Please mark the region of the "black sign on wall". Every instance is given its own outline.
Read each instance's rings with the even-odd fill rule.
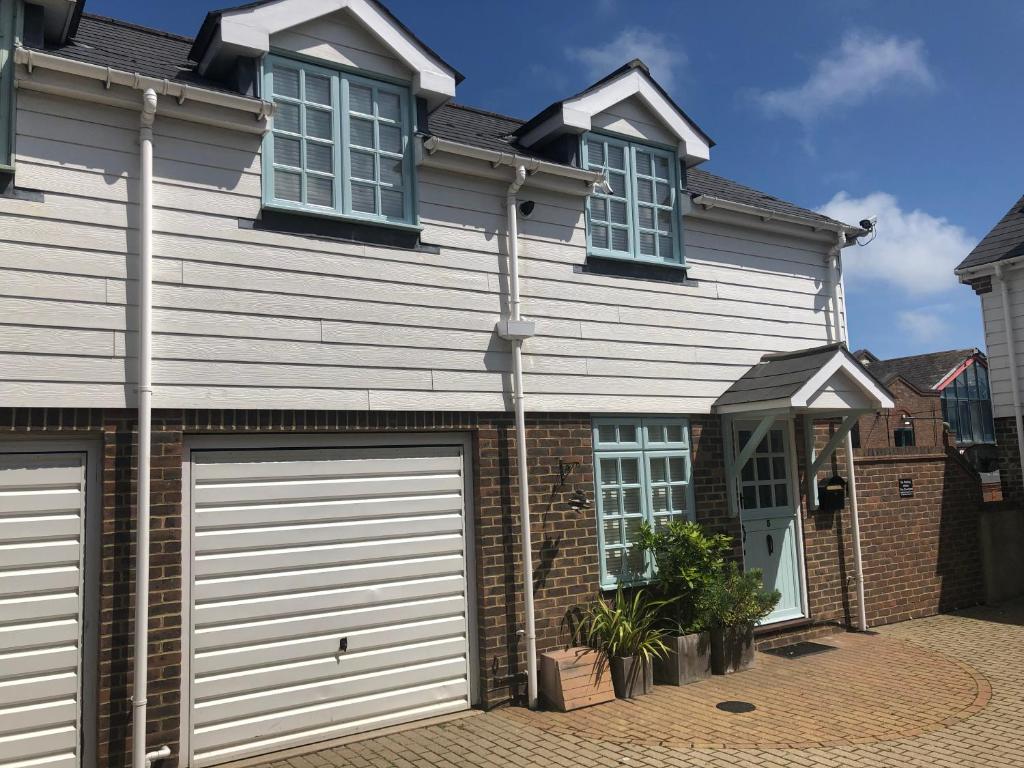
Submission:
[[[898,484],[899,496],[902,498],[914,497],[913,478],[898,478]]]

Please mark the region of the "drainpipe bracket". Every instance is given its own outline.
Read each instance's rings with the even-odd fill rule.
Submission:
[[[496,332],[502,339],[512,341],[523,341],[536,335],[536,327],[535,322],[523,320],[500,320],[496,326]]]

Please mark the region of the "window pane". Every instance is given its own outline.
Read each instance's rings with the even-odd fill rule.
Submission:
[[[970,365],[965,373],[967,380],[968,395],[969,399],[976,400],[978,397],[978,391],[976,371],[977,371],[977,365]]]
[[[605,165],[604,143],[590,139],[587,143],[587,152],[589,164],[596,165]]]
[[[637,427],[633,424],[621,424],[619,427],[619,441],[623,443],[637,443]]]
[[[591,218],[602,221],[607,221],[608,201],[603,198],[594,197],[590,201]]]
[[[638,200],[641,202],[645,202],[649,203],[653,201],[652,184],[649,180],[641,179],[637,179],[637,186]]]
[[[353,118],[350,123],[350,142],[352,145],[375,149],[373,123],[374,122],[357,118]]]
[[[669,476],[672,481],[677,482],[684,481],[686,480],[685,459],[681,457],[673,457],[668,460],[669,470]]]
[[[640,232],[639,239],[640,253],[643,255],[655,255],[655,238],[653,234]]]
[[[609,203],[610,220],[612,223],[624,225],[627,223],[627,214],[625,202],[612,200]]]
[[[333,147],[330,145],[325,145],[307,142],[306,156],[308,169],[329,173],[333,173]]]
[[[273,126],[275,130],[287,131],[293,133],[299,133],[299,106],[292,104],[278,102],[276,105],[273,120]]]
[[[670,205],[672,200],[670,185],[663,183],[657,183],[657,202],[662,205]]]
[[[761,457],[755,460],[757,471],[757,479],[761,481],[771,480],[770,459]]]
[[[622,170],[625,169],[625,162],[624,149],[619,146],[611,145],[608,147],[607,164],[609,167]]]
[[[618,488],[607,488],[602,490],[602,501],[603,511],[605,515],[616,516],[621,514],[620,505],[620,496]]]
[[[686,486],[682,485],[676,485],[671,488],[672,507],[674,511],[679,512],[685,511],[687,507],[686,500]]]
[[[297,139],[287,138],[287,137],[275,135],[273,140],[274,154],[274,162],[277,164],[290,166],[296,168],[301,168],[301,142]]]
[[[977,374],[978,380],[979,398],[983,400],[990,399],[989,385],[988,380],[988,371],[982,366],[978,366]]]
[[[750,485],[742,487],[742,507],[745,509],[757,509],[757,497],[756,486]]]
[[[625,543],[630,544],[635,543],[639,538],[641,529],[644,522],[644,518],[627,518],[624,520],[625,534]]]
[[[380,159],[380,181],[400,188],[403,184],[403,170],[404,160],[382,157]]]
[[[617,197],[626,197],[626,183],[624,174],[616,172],[608,172],[608,179],[612,189],[612,193],[611,194]]]
[[[351,185],[352,203],[352,207],[354,211],[368,213],[376,213],[376,199],[374,187],[361,184],[354,183]]]
[[[332,113],[318,109],[306,107],[306,134],[312,137],[324,139],[332,139]]]
[[[655,175],[661,179],[669,179],[669,161],[667,158],[660,156],[656,156],[654,165]]]
[[[655,514],[670,512],[669,499],[669,488],[666,486],[652,488],[652,509]]]
[[[305,80],[305,100],[319,104],[327,105],[331,105],[331,98],[330,79],[322,76],[307,74]]]
[[[654,228],[654,210],[645,206],[640,206],[638,209],[638,223],[641,228],[652,229]]]
[[[658,229],[663,232],[671,233],[672,229],[672,216],[670,212],[666,210],[658,209]]]
[[[624,558],[624,549],[612,549],[605,552],[605,566],[608,574],[614,577],[618,577],[622,574]]]
[[[272,81],[274,94],[291,98],[299,98],[299,74],[297,70],[280,67],[275,65],[273,69]],[[279,110],[281,105],[277,105]]]
[[[277,199],[286,200],[296,202],[301,202],[301,176],[296,173],[291,173],[275,169],[274,176],[274,194]]]
[[[620,467],[622,482],[624,484],[638,484],[640,479],[639,458],[624,458],[620,460]]]
[[[617,545],[622,543],[622,535],[621,531],[620,520],[616,519],[614,520],[606,520],[603,527],[605,545]]]
[[[741,480],[748,482],[752,482],[756,480],[754,465],[753,461],[748,461],[743,467],[741,473]]]
[[[758,507],[762,509],[769,509],[773,506],[772,502],[771,489],[771,485],[760,485],[758,488]]]
[[[625,578],[631,580],[643,576],[646,570],[645,555],[644,551],[635,547],[626,550],[625,561],[623,575]]]
[[[616,429],[614,425],[610,424],[603,424],[598,426],[597,431],[599,443],[613,443],[617,442]]]
[[[375,180],[375,174],[374,155],[362,152],[350,151],[351,163],[351,174],[353,178],[371,180]]]
[[[773,477],[775,479],[786,479],[787,475],[785,457],[774,457],[772,461]]]
[[[604,249],[608,249],[609,245],[608,234],[608,228],[605,226],[593,226],[591,233],[591,240],[594,248]]]
[[[401,121],[400,97],[396,94],[385,92],[378,92],[378,113],[381,118],[392,120],[397,122]]]
[[[372,96],[372,91],[370,88],[350,83],[349,88],[349,107],[350,111],[369,115],[373,115]]]
[[[324,177],[311,175],[307,175],[307,202],[312,205],[333,207],[333,178]]]
[[[658,240],[659,256],[666,258],[674,258],[674,253],[673,240],[671,237],[664,235],[659,235]]]
[[[676,443],[680,443],[684,442],[684,430],[682,425],[675,424],[666,426],[666,442]]]
[[[636,173],[649,176],[652,175],[652,161],[650,153],[638,151],[636,154],[636,160],[637,164]]]
[[[629,240],[628,231],[625,229],[616,229],[618,228],[612,230],[612,250],[623,252],[629,252]]]
[[[970,440],[973,433],[971,424],[969,403],[965,400],[961,400],[958,404],[959,416],[959,426],[958,439],[962,441]]]
[[[775,500],[775,506],[781,507],[788,505],[788,492],[786,484],[777,484],[774,486]]]
[[[660,458],[652,458],[649,463],[651,475],[650,482],[655,483],[665,483],[668,479],[668,474],[667,459]]]
[[[397,154],[402,154],[403,150],[402,133],[400,127],[387,124],[379,124],[380,150]]]
[[[400,191],[392,189],[381,189],[381,198],[382,212],[386,217],[399,219],[404,217],[404,194]]]
[[[622,491],[623,513],[627,515],[637,515],[642,512],[641,489],[637,488],[627,488]]]
[[[771,450],[774,453],[779,453],[783,452],[783,447],[784,443],[782,430],[777,429],[770,430]]]
[[[602,484],[618,484],[618,463],[617,459],[603,458],[600,461],[600,476]]]

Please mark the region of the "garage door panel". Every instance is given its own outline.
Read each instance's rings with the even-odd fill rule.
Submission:
[[[61,514],[50,516],[8,516],[0,517],[0,540],[12,544],[39,541],[70,539],[77,540],[81,526],[80,516],[73,514]]]
[[[9,571],[0,570],[0,597],[6,598],[22,595],[35,595],[59,592],[78,591],[81,581],[80,569],[76,566],[61,566],[54,568],[25,568]]]
[[[270,642],[284,639],[333,633],[339,638],[348,636],[351,650],[363,631],[395,624],[443,616],[462,615],[465,609],[465,597],[461,595],[449,597],[319,614],[293,615],[282,619],[197,629],[195,633],[195,646],[198,651],[255,642]]]
[[[219,452],[212,456],[199,454],[194,473],[198,485],[220,482],[232,483],[289,479],[327,479],[422,474],[462,474],[462,458],[460,450],[453,448],[438,448],[419,447],[405,449],[383,448],[316,450]]]
[[[71,644],[63,647],[49,647],[41,650],[5,653],[0,653],[0,679],[6,679],[35,676],[54,670],[75,669],[78,663],[78,645]]]
[[[20,486],[0,487],[0,518],[15,516],[78,513],[82,499],[80,489],[67,489],[61,490],[45,489],[37,493],[23,490]]]
[[[391,498],[421,495],[427,493],[447,493],[462,490],[462,479],[456,475],[365,478],[357,478],[339,481],[291,481],[271,483],[222,484],[196,487],[196,507],[221,506],[235,506],[265,502],[269,498],[294,503],[346,499]]]
[[[423,712],[469,706],[468,611],[465,552],[464,459],[461,449],[407,446],[398,448],[214,452],[198,455],[193,464],[193,521],[192,750],[199,766],[423,716]]]
[[[78,687],[77,669],[73,669],[37,677],[17,678],[0,682],[0,702],[6,704],[15,703],[19,705],[28,705],[55,699],[74,698]]]
[[[37,730],[25,731],[0,737],[0,759],[12,762],[20,760],[42,759],[48,756],[59,757],[66,760],[69,755],[75,761],[78,737],[75,726],[71,725]],[[50,763],[44,763],[46,768],[50,768]]]
[[[197,702],[267,690],[281,690],[293,683],[297,676],[308,682],[326,681],[342,675],[353,675],[421,663],[430,663],[450,659],[457,659],[464,673],[465,667],[466,642],[464,636],[455,636],[424,643],[398,645],[381,650],[337,654],[337,644],[321,657],[288,663],[279,663],[272,667],[239,669],[229,674],[197,675],[193,695]]]
[[[297,523],[336,522],[371,519],[383,520],[389,517],[404,517],[426,514],[462,512],[463,502],[461,491],[438,494],[322,502],[313,504],[267,504],[233,507],[220,507],[200,508],[196,510],[195,527],[197,531],[204,531],[265,525]]]
[[[465,676],[466,664],[461,653],[458,657],[424,662],[395,669],[379,669],[363,674],[347,674],[343,662],[337,676],[327,679],[303,680],[302,685],[279,687],[203,702],[197,702],[195,706],[197,727],[284,712],[318,703],[339,702],[359,697],[377,696],[385,693],[458,679]]]
[[[34,729],[47,729],[64,726],[68,723],[75,722],[77,715],[77,703],[73,695],[71,697],[46,703],[42,705],[37,704],[8,708],[0,708],[0,737],[21,733]]]
[[[339,639],[336,633],[331,634],[289,639],[275,644],[262,644],[233,647],[219,651],[197,652],[193,663],[193,673],[198,677],[306,660],[332,655],[337,651]],[[466,633],[466,622],[462,615],[367,630],[358,633],[360,648],[365,651],[424,642],[431,642]],[[357,633],[350,633],[350,642]]]
[[[403,517],[381,520],[356,520],[341,522],[280,526],[267,526],[256,528],[210,531],[197,531],[196,537],[205,552],[216,553],[239,552],[299,545],[354,544],[366,542],[376,539],[393,539],[403,536],[461,534],[463,522],[461,514],[446,514],[412,517]]]
[[[291,570],[396,560],[408,557],[449,554],[463,551],[462,535],[438,535],[401,539],[395,539],[285,548],[264,549],[226,554],[198,555],[195,560],[194,571],[196,578],[254,574],[283,570]]]
[[[197,627],[209,627],[238,622],[352,608],[451,595],[462,595],[464,588],[464,578],[459,574],[412,581],[404,581],[313,592],[296,592],[253,599],[197,603],[194,620]]]
[[[30,600],[25,598],[15,598],[0,600],[0,620],[3,624],[34,623],[58,619],[77,619],[79,604],[79,596],[76,592],[43,595]]]
[[[370,563],[339,566],[301,571],[285,571],[263,574],[252,574],[234,578],[208,579],[195,582],[193,595],[196,601],[204,601],[235,598],[241,599],[267,595],[287,594],[293,592],[310,591],[328,584],[338,587],[348,587],[360,585],[372,586],[388,580],[398,580],[418,577],[431,577],[462,573],[465,565],[461,553],[425,558],[411,558],[398,562]]]
[[[269,736],[277,737],[277,743],[281,745],[282,737],[289,734],[291,743],[309,742],[311,736],[330,738],[321,731],[327,727],[380,716],[394,716],[395,721],[402,721],[410,710],[434,704],[457,704],[459,709],[468,708],[465,683],[462,679],[424,685],[417,688],[392,691],[382,694],[360,697],[340,702],[323,702],[301,707],[291,711],[196,729],[193,739],[199,765],[210,764],[211,760],[204,760],[202,752],[230,745],[243,745],[247,742],[256,742]],[[426,715],[413,711],[412,715],[422,717]],[[313,734],[304,733],[308,728]]]
[[[49,564],[74,566],[78,564],[80,557],[80,548],[78,538],[67,541],[33,542],[24,542],[8,545],[0,545],[0,562],[6,568],[28,568],[38,565],[41,561]]]
[[[28,651],[35,649],[44,649],[58,644],[64,645],[78,642],[80,632],[77,620],[70,619],[45,622],[22,623],[0,627],[0,648],[4,653]]]

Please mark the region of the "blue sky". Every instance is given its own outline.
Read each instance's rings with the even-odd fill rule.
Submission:
[[[388,0],[389,9],[466,76],[457,97],[461,102],[521,117],[530,117],[552,101],[575,92],[633,57],[641,56],[685,110],[717,141],[707,169],[797,203],[854,222],[873,213],[879,217],[878,237],[869,246],[845,250],[852,346],[868,346],[881,358],[983,344],[979,302],[969,288],[957,284],[951,270],[1024,191],[1024,154],[1019,126],[1024,122],[1018,55],[1024,24],[1024,6],[1015,0],[987,0],[967,6],[958,0],[780,0],[772,3],[647,0],[520,0],[516,2]],[[208,9],[230,4],[230,0],[177,0],[173,3],[130,0],[88,0],[88,10],[188,35],[195,33]]]

